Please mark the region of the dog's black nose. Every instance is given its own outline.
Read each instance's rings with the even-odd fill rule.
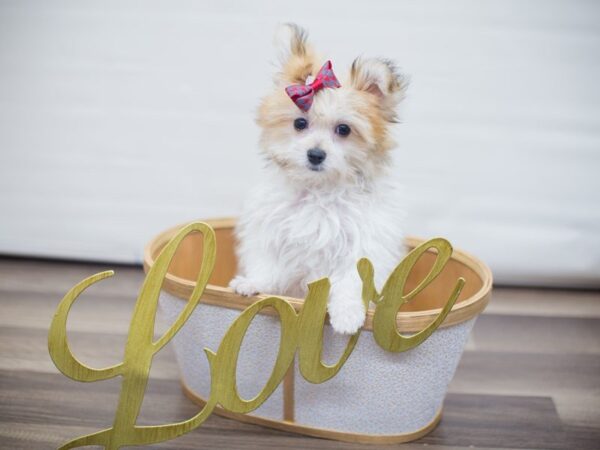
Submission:
[[[322,163],[326,158],[327,155],[326,152],[318,148],[314,148],[307,151],[307,157],[310,163],[314,165],[318,165]]]

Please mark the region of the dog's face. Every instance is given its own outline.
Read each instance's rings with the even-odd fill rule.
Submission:
[[[312,107],[306,112],[302,111],[285,92],[285,87],[294,84],[304,84],[309,76],[314,76],[324,62],[307,46],[304,32],[297,27],[288,26],[281,71],[276,78],[274,91],[264,98],[259,110],[257,121],[262,130],[261,144],[268,161],[283,171],[291,181],[309,187],[327,186],[358,182],[365,179],[372,179],[389,160],[388,153],[393,144],[388,127],[396,121],[395,108],[403,96],[405,83],[390,62],[382,60],[355,60],[346,79],[340,79],[342,87],[321,89],[314,95]]]

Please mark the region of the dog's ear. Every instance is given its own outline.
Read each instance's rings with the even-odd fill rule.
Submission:
[[[387,120],[396,121],[396,107],[404,97],[406,88],[408,84],[406,77],[401,74],[393,63],[389,60],[373,58],[367,59],[357,58],[353,63],[351,67],[350,78],[351,85],[356,89],[373,95],[379,103],[381,109]]]
[[[275,36],[275,44],[277,49],[279,62],[280,71],[275,77],[276,83],[285,85],[294,84],[304,84],[309,75],[315,75],[316,68],[316,56],[314,50],[307,42],[307,31],[295,24],[288,23],[280,26]]]

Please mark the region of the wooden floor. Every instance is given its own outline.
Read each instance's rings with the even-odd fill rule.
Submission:
[[[478,320],[447,397],[442,422],[429,436],[401,448],[445,449],[475,447],[497,448],[600,449],[600,292],[496,288],[490,306]],[[54,309],[64,293],[78,281],[107,267],[98,265],[0,258],[0,449],[53,449],[66,440],[110,426],[120,386],[118,379],[93,383],[77,383],[59,374],[52,364],[47,352],[46,334]],[[74,353],[84,362],[97,367],[120,362],[130,314],[144,274],[138,267],[117,267],[117,276],[92,287],[75,305],[68,325]],[[214,415],[198,429],[176,440],[151,447],[167,449],[370,449],[395,447],[348,444],[305,437],[240,423]],[[199,409],[182,395],[172,350],[168,347],[156,357],[139,424],[153,424],[186,419]]]

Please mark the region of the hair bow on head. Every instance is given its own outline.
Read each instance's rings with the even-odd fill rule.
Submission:
[[[318,72],[314,80],[310,84],[304,85],[297,84],[286,87],[285,90],[288,95],[291,99],[302,111],[307,112],[310,108],[312,106],[314,94],[321,89],[326,88],[339,88],[341,85],[333,72],[331,61],[327,61]]]

